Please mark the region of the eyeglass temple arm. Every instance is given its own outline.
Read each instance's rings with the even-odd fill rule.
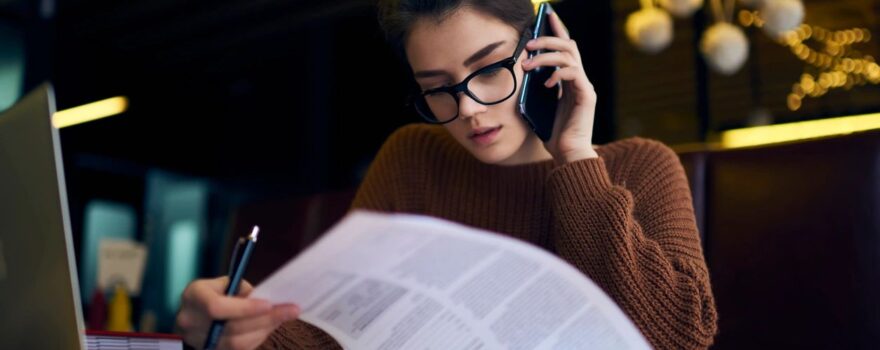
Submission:
[[[514,52],[513,55],[514,62],[518,61],[519,55],[519,54],[524,48],[526,44],[532,37],[532,30],[528,28],[523,32],[523,34],[520,39]]]

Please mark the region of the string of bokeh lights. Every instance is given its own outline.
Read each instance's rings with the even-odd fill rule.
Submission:
[[[850,90],[855,87],[870,84],[875,85],[880,84],[880,67],[873,56],[854,49],[852,45],[868,43],[872,38],[870,30],[863,28],[856,28],[834,31],[815,25],[805,23],[775,39],[778,43],[789,48],[795,57],[806,63],[804,71],[799,80],[793,84],[791,91],[787,96],[787,105],[790,110],[795,111],[801,108],[804,99],[821,97],[834,89]],[[741,10],[738,16],[739,23],[746,27],[754,26],[760,28],[764,23],[757,11]]]

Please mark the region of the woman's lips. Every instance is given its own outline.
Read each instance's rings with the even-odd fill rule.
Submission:
[[[502,126],[498,126],[490,129],[484,130],[480,132],[474,132],[470,137],[470,139],[479,145],[484,146],[490,144],[496,140],[501,130]]]

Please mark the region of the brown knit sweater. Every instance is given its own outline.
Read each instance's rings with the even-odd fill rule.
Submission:
[[[426,214],[501,233],[533,243],[556,254],[577,268],[601,286],[634,322],[654,347],[660,349],[689,349],[706,348],[712,343],[716,330],[716,311],[693,211],[691,196],[683,169],[676,154],[659,142],[638,138],[625,139],[597,148],[598,157],[558,166],[551,160],[515,166],[488,165],[479,161],[453,139],[441,126],[417,125],[404,126],[389,137],[371,166],[354,200],[353,207],[378,211]],[[264,344],[263,348],[321,349],[339,348],[338,344],[324,332],[300,321],[283,324]]]

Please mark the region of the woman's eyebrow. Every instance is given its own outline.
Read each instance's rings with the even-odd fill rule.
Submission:
[[[494,43],[492,43],[479,50],[468,58],[463,62],[463,66],[467,67],[494,52],[499,46],[503,45],[506,41],[502,40]],[[414,73],[414,78],[424,78],[442,75],[447,74],[447,72],[440,70],[426,70]]]
[[[503,40],[488,45],[475,53],[463,62],[464,68],[469,66],[492,53],[495,49],[504,44],[506,42]]]
[[[414,73],[414,77],[418,79],[419,78],[425,78],[444,75],[448,73],[442,70],[424,70],[426,71],[421,71]]]

